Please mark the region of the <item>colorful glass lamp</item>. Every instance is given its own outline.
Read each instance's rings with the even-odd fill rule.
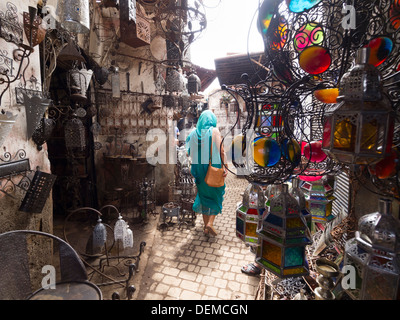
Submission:
[[[334,219],[336,217],[332,213],[332,209],[333,201],[336,199],[333,195],[333,189],[325,178],[312,182],[305,181],[300,188],[305,191],[306,206],[312,216],[312,222],[326,223]]]
[[[305,253],[305,247],[312,242],[310,233],[305,220],[301,213],[297,200],[288,193],[288,184],[283,184],[282,189],[282,193],[272,198],[270,204],[270,209],[257,232],[259,239],[259,247],[256,254],[256,261],[261,266],[274,274],[280,278],[295,277],[301,276],[309,274],[309,268]]]
[[[311,228],[312,216],[307,207],[306,198],[304,193],[300,188],[300,180],[297,178],[293,178],[292,181],[292,186],[289,192],[297,201],[299,205],[301,213],[305,219],[308,228],[311,230]]]
[[[351,165],[352,164],[371,165],[388,156],[391,150],[394,126],[394,115],[389,101],[382,91],[381,76],[377,68],[368,63],[370,48],[366,47],[359,50],[357,57],[356,64],[348,73],[344,74],[340,82],[339,90],[338,103],[333,111],[324,119],[324,129],[322,149],[333,158],[340,162]]]
[[[265,198],[263,189],[258,185],[250,183],[244,192],[243,197],[243,201],[239,206],[236,211],[236,233],[237,237],[247,244],[255,247],[258,243],[258,237],[256,232],[258,227],[259,222],[264,212],[265,208]]]
[[[351,280],[346,291],[352,298],[362,300],[398,300],[400,292],[400,245],[399,241],[400,233],[400,222],[391,215],[392,211],[392,201],[385,199],[379,199],[379,208],[377,212],[365,215],[360,218],[358,224],[358,231],[356,231],[355,237],[347,241],[345,247],[345,252],[344,265],[349,270],[351,265],[354,269],[356,278],[352,285]]]

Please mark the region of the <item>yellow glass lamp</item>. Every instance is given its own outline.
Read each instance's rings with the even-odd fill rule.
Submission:
[[[296,199],[288,193],[288,184],[283,184],[281,193],[271,199],[270,205],[270,209],[263,219],[260,227],[257,231],[259,239],[259,247],[256,254],[256,262],[268,271],[272,272],[280,278],[295,277],[306,275],[309,273],[309,268],[305,253],[305,247],[312,243],[310,231],[305,220],[300,211],[299,205]]]
[[[338,161],[349,165],[353,164],[370,165],[375,163],[388,156],[391,150],[394,127],[394,115],[389,100],[384,94],[381,88],[381,76],[378,70],[372,65],[368,63],[369,59],[369,48],[361,48],[357,56],[356,64],[351,70],[342,77],[339,88],[339,95],[337,99],[338,103],[328,116],[324,119],[324,127],[322,148],[325,152]]]

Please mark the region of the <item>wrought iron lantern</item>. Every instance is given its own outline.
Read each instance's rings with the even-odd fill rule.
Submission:
[[[71,98],[75,101],[84,102],[88,99],[86,94],[93,74],[93,70],[88,70],[84,68],[79,69],[75,67],[71,70],[69,70],[68,75],[67,81],[69,89],[71,93]]]
[[[392,202],[387,199],[379,199],[379,211],[360,217],[357,230],[354,237],[346,242],[345,249],[344,267],[348,270],[354,268],[356,278],[353,283],[349,283],[349,288],[345,290],[352,298],[362,300],[397,300],[399,296],[400,282],[400,262],[399,258],[400,248],[399,244],[400,230],[400,222],[391,215],[392,211]]]
[[[41,27],[42,20],[41,17],[37,16],[37,9],[33,7],[29,6],[29,14],[28,12],[24,12],[23,14],[24,30],[29,42],[30,47],[32,48],[41,43],[44,39],[46,34],[46,30]]]
[[[184,91],[185,80],[184,79],[183,75],[175,68],[170,68],[167,70],[166,83],[166,91],[169,92],[175,92],[179,93],[183,91]]]
[[[65,142],[67,149],[75,149],[75,148],[83,150],[86,146],[86,137],[85,128],[81,120],[76,118],[75,118],[68,120],[67,123],[66,122],[64,132],[65,138]]]
[[[261,186],[254,184],[250,183],[244,192],[243,197],[243,201],[239,205],[236,211],[236,236],[240,239],[247,244],[251,246],[256,246],[258,243],[258,237],[256,232],[259,226],[259,223],[263,214],[265,210],[265,197],[264,192]]]
[[[59,0],[57,10],[58,10],[61,22],[61,26],[67,30],[71,32],[78,33],[88,33],[90,29],[90,19],[89,0]]]
[[[189,75],[188,80],[188,90],[189,94],[197,94],[201,89],[201,81],[197,74],[193,72],[193,73]]]
[[[381,77],[380,73],[376,67],[369,63],[369,56],[370,48],[366,47],[359,50],[357,56],[356,64],[348,73],[344,74],[341,80],[339,88],[338,104],[332,114],[326,117],[324,124],[323,142],[322,149],[338,161],[347,164],[373,164],[389,155],[392,144],[394,125],[394,115],[389,101],[382,91]]]
[[[259,241],[259,247],[256,254],[256,260],[262,267],[278,276],[279,278],[296,277],[309,274],[309,269],[304,248],[312,242],[310,233],[305,220],[300,212],[300,208],[296,199],[288,193],[288,184],[283,184],[282,189],[282,193],[272,198],[270,208],[262,222],[261,228],[257,230]]]
[[[336,199],[333,195],[333,189],[325,178],[312,182],[305,181],[300,188],[305,191],[306,205],[307,208],[311,214],[313,222],[326,223],[334,219],[336,215],[333,215],[332,210],[333,201]]]

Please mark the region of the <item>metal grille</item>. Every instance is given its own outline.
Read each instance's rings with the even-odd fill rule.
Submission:
[[[343,172],[336,176],[335,185],[335,190],[333,194],[335,198],[337,199],[333,201],[333,208],[332,206],[333,213],[337,216],[343,210],[346,215],[349,213],[350,207],[350,193],[351,189],[350,182],[348,175],[344,172]]]

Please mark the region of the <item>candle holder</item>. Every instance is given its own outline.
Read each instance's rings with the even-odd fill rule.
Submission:
[[[316,261],[316,271],[320,274],[317,279],[317,283],[320,285],[314,291],[316,300],[334,300],[335,296],[332,290],[335,284],[334,283],[333,278],[337,277],[340,273],[339,267],[333,262],[325,258],[321,258]]]

